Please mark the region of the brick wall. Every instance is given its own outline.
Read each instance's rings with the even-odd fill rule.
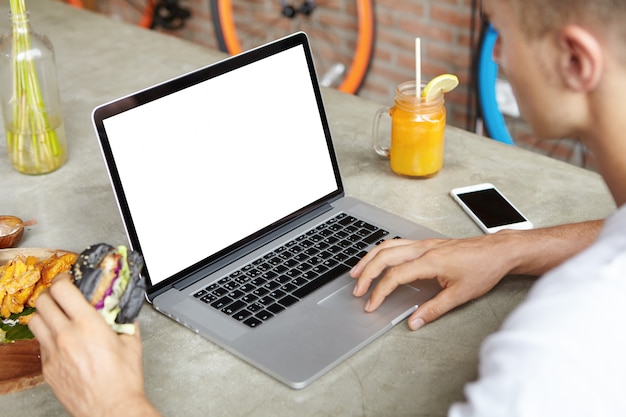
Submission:
[[[472,11],[473,0],[375,0],[376,40],[373,60],[366,80],[359,93],[362,97],[383,104],[392,104],[395,87],[398,83],[415,78],[415,63],[414,46],[416,37],[420,37],[422,48],[422,77],[424,81],[443,73],[451,73],[457,75],[460,81],[459,87],[446,95],[446,105],[448,112],[448,124],[473,130],[474,102],[471,86],[471,71],[472,41],[478,39],[478,33],[472,34],[472,27],[479,28],[478,16]],[[208,0],[180,0],[180,4],[190,9],[192,16],[182,29],[166,32],[215,49],[218,45],[213,27]],[[593,160],[579,144],[570,140],[543,143],[539,142],[525,129],[522,134],[511,133],[519,146],[588,168],[594,168]],[[141,16],[129,3],[145,4],[146,0],[89,0],[101,12],[109,15],[113,18],[137,23]],[[292,4],[299,4],[299,0],[288,0]]]
[[[414,78],[415,74],[414,40],[420,36],[422,44],[422,78],[426,80],[443,73],[452,73],[458,76],[461,83],[460,87],[446,97],[449,123],[456,126],[465,127],[468,95],[470,56],[470,34],[471,0],[375,0],[376,32],[376,41],[374,55],[368,76],[359,93],[363,97],[384,104],[392,104],[395,86],[401,82]],[[169,32],[174,35],[205,45],[212,48],[218,48],[211,19],[208,0],[181,0],[181,4],[191,9],[192,15],[183,29]],[[99,10],[117,19],[136,22],[140,17],[131,7],[128,0],[102,0],[97,3]],[[136,5],[145,1],[135,0]]]
[[[446,96],[449,124],[465,127],[470,77],[470,29],[471,13],[470,0],[376,0],[377,35],[375,53],[370,72],[360,96],[382,102],[389,102],[393,99],[395,85],[403,81],[413,79],[415,75],[415,64],[414,43],[416,37],[420,37],[422,49],[422,77],[427,80],[443,73],[451,73],[459,76],[460,86]]]

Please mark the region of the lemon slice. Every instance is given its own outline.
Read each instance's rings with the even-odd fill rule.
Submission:
[[[457,76],[450,74],[442,74],[432,79],[424,88],[421,93],[422,97],[427,101],[429,101],[436,97],[440,92],[446,93],[452,90],[458,86],[459,82]]]

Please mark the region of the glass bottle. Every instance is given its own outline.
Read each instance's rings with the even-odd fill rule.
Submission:
[[[29,13],[10,15],[11,28],[0,39],[0,98],[9,158],[17,171],[27,174],[44,174],[54,171],[63,165],[67,156],[66,140],[61,107],[54,52],[52,45],[48,38],[33,31],[29,22]]]

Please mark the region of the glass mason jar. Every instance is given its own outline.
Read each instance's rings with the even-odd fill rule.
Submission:
[[[399,175],[418,178],[428,178],[433,176],[441,170],[444,162],[444,146],[446,119],[446,112],[443,92],[428,100],[416,95],[416,81],[406,81],[397,86],[393,107],[380,108],[375,116],[373,125],[374,149],[378,154],[389,158],[391,171]],[[385,145],[379,132],[379,126],[381,119],[385,114],[391,118],[391,126],[390,145]]]
[[[27,14],[10,15],[11,28],[0,39],[0,98],[9,158],[17,171],[27,174],[44,174],[54,171],[64,164],[67,156],[66,139],[61,108],[54,53],[52,45],[48,38],[33,31]]]

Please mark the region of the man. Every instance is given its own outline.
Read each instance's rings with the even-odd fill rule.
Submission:
[[[484,11],[500,35],[493,53],[511,83],[523,115],[538,136],[546,138],[578,137],[588,146],[599,162],[600,171],[619,208],[604,224],[594,222],[529,232],[506,232],[470,240],[413,242],[393,240],[373,250],[353,269],[352,276],[358,279],[354,295],[363,295],[377,275],[388,268],[370,296],[366,311],[374,311],[397,285],[419,279],[436,277],[444,288],[437,297],[419,308],[409,319],[410,328],[415,329],[457,306],[488,291],[507,273],[541,274],[556,267],[537,282],[526,300],[505,322],[501,330],[488,338],[482,346],[479,380],[466,388],[467,404],[455,405],[449,413],[454,416],[626,416],[626,398],[623,393],[626,382],[626,334],[623,323],[626,318],[626,139],[626,119],[622,102],[626,89],[626,0],[483,0]],[[572,260],[562,262],[579,252]]]
[[[626,312],[626,202],[626,120],[621,113],[621,102],[626,92],[626,0],[483,0],[485,12],[500,34],[494,54],[508,74],[524,116],[540,137],[580,137],[594,154],[619,210],[605,222],[591,222],[530,231],[509,231],[467,240],[392,241],[378,246],[350,272],[358,279],[354,295],[363,295],[381,271],[386,272],[372,294],[365,310],[374,311],[397,285],[419,279],[437,277],[444,289],[437,297],[419,308],[408,322],[414,330],[463,303],[486,293],[507,273],[539,274],[552,270],[538,281],[526,300],[507,320],[501,330],[487,339],[482,350],[479,380],[467,387],[467,403],[452,406],[450,416],[625,416],[626,406],[623,390],[626,380],[626,333],[622,327]],[[108,398],[116,398],[130,416],[144,411],[144,416],[157,414],[144,397],[138,336],[118,336],[108,329],[69,281],[62,279],[40,298],[30,327],[41,342],[44,376],[61,401],[74,416],[98,415],[109,416],[120,412]],[[95,376],[105,366],[107,371]]]

